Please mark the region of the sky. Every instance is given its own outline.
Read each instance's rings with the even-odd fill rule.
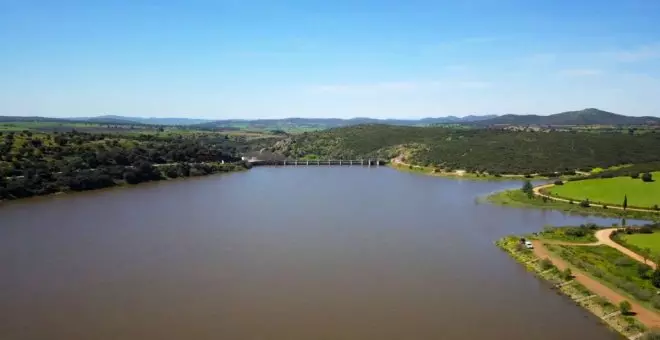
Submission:
[[[547,114],[593,107],[632,116],[660,115],[660,0],[464,0],[460,1],[320,0],[295,1],[261,0],[168,1],[162,0],[70,1],[0,0],[0,115],[21,116],[82,117],[108,114],[149,117],[232,118],[335,117],[413,118],[479,114]]]

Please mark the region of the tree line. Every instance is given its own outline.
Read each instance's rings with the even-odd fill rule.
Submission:
[[[147,135],[127,135],[83,133],[75,131],[64,133],[0,132],[0,200],[11,199],[50,194],[65,191],[83,191],[109,187],[124,183],[133,184],[170,178],[197,176],[224,171],[233,171],[248,166],[240,161],[239,153],[248,147],[226,136],[216,134],[159,136]]]

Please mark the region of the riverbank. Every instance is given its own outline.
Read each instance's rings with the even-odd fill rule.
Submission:
[[[539,238],[534,241],[534,250],[527,249],[520,242],[521,236],[508,236],[497,241],[495,244],[537,277],[551,284],[551,288],[556,290],[599,318],[601,322],[629,339],[639,339],[649,328],[656,327],[660,319],[655,313],[649,312],[636,304],[633,304],[633,312],[640,313],[637,317],[630,315],[622,315],[615,304],[625,301],[624,297],[574,267],[569,265],[546,249]],[[644,317],[640,321],[638,317]]]
[[[395,160],[393,160],[387,165],[397,170],[404,172],[416,173],[425,175],[458,179],[476,180],[495,181],[523,180],[524,179],[537,180],[548,179],[546,178],[537,176],[527,177],[524,175],[515,175],[511,174],[501,175],[495,175],[476,173],[467,172],[463,170],[457,170],[450,172],[444,171],[440,171],[436,168],[410,164]]]
[[[208,162],[204,163],[185,163],[153,164],[149,172],[152,176],[136,176],[129,178],[125,176],[119,180],[107,173],[98,173],[96,169],[93,170],[81,171],[79,175],[69,182],[67,186],[68,190],[61,190],[45,191],[41,194],[10,198],[10,199],[0,199],[0,203],[14,201],[29,198],[46,197],[56,195],[62,195],[74,193],[97,191],[105,189],[127,187],[145,183],[150,183],[162,181],[169,181],[200,177],[223,173],[228,173],[244,171],[250,168],[249,164],[242,162],[231,163],[213,162]],[[0,186],[0,190],[4,189],[7,190],[5,186]],[[11,184],[11,179],[5,182]]]
[[[577,202],[572,204],[568,202],[560,200],[554,200],[540,196],[534,196],[530,197],[519,189],[512,189],[493,193],[485,198],[489,203],[512,207],[521,208],[549,209],[562,211],[571,214],[584,215],[582,216],[591,215],[595,216],[636,219],[653,221],[660,220],[660,214],[653,212],[611,209],[600,206],[590,206],[586,207],[581,205]]]

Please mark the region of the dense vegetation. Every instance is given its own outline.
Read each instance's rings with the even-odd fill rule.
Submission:
[[[231,171],[245,166],[238,155],[248,147],[245,143],[221,134],[194,134],[182,135],[160,134],[95,134],[80,132],[74,130],[70,132],[34,133],[30,131],[16,132],[0,131],[0,200],[42,195],[65,191],[80,191],[108,187],[123,183],[133,184],[161,179],[202,175],[222,171]]]
[[[597,167],[607,167],[624,164],[660,161],[660,133],[633,135],[614,133],[530,132],[519,132],[495,129],[456,129],[441,127],[413,127],[378,125],[361,125],[295,135],[276,144],[272,149],[292,158],[313,157],[324,157],[348,159],[376,157],[387,159],[401,156],[406,162],[429,166],[436,166],[445,170],[460,169],[475,172],[528,174],[533,173],[549,174],[554,172],[571,173],[577,169],[588,170]]]

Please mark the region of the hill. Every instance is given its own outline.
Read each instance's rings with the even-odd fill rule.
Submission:
[[[291,158],[331,157],[337,159],[374,158],[389,159],[400,156],[408,163],[437,166],[444,169],[462,169],[472,172],[507,173],[522,174],[533,173],[570,172],[578,169],[587,170],[597,167],[608,167],[621,164],[644,163],[660,160],[660,133],[634,135],[611,133],[532,132],[493,129],[455,129],[444,127],[416,127],[394,126],[380,124],[345,127],[290,136],[274,144],[270,149]]]
[[[660,118],[656,117],[635,117],[622,115],[593,108],[583,109],[585,110],[563,112],[546,116],[534,115],[515,115],[509,114],[477,122],[480,125],[545,125],[558,126],[581,125],[651,125],[660,124]]]
[[[128,124],[162,125],[192,125],[204,123],[213,121],[207,119],[185,118],[170,118],[148,117],[149,118],[141,117],[132,117],[113,115],[101,115],[103,116],[75,118],[71,118],[74,120],[95,122],[112,123],[114,122]]]
[[[262,129],[292,131],[309,131],[366,124],[380,124],[406,126],[426,126],[440,124],[454,124],[474,122],[497,117],[493,115],[477,116],[471,115],[471,116],[461,117],[449,116],[445,117],[414,119],[380,119],[361,117],[348,119],[330,118],[295,118],[273,119],[241,120],[221,120],[199,124],[196,127],[208,129],[231,128],[252,129]]]

